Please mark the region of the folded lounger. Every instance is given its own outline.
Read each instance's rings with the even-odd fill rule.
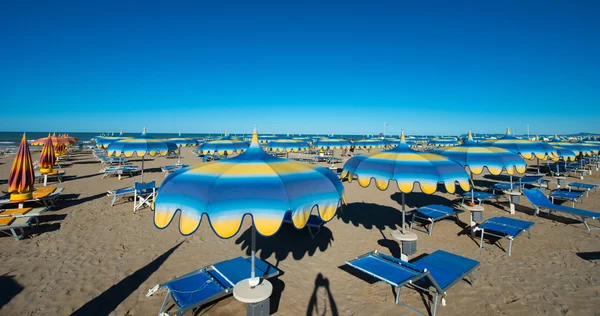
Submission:
[[[504,194],[481,191],[476,191],[472,192],[466,192],[461,195],[462,199],[463,206],[466,200],[471,201],[472,199],[480,205],[482,204],[480,203],[487,201],[496,200],[496,202],[499,202],[497,201],[505,195],[502,195]]]
[[[571,189],[576,189],[580,191],[582,191],[586,193],[586,197],[589,196],[589,191],[595,191],[598,187],[598,185],[594,184],[582,183],[576,182],[572,182],[567,185],[567,186],[571,192],[573,190]]]
[[[550,202],[542,192],[536,189],[531,189],[529,190],[523,190],[523,193],[534,206],[536,215],[539,215],[541,209],[547,209],[549,215],[552,211],[559,212],[569,214],[580,220],[586,227],[588,231],[600,229],[595,227],[590,227],[588,223],[587,224],[587,219],[600,219],[600,213],[560,205],[556,205]]]
[[[0,232],[10,236],[11,235],[17,240],[21,240],[25,235],[24,228],[39,224],[38,216],[43,212],[47,210],[47,208],[44,207],[40,208],[32,208],[10,209],[0,211]]]
[[[250,278],[251,268],[251,258],[246,258],[238,257],[201,268],[185,275],[162,284],[160,284],[149,290],[147,296],[152,295],[157,289],[162,289],[167,291],[164,301],[160,308],[159,315],[167,315],[168,302],[172,302],[175,306],[175,311],[170,312],[171,315],[183,315],[185,312],[209,303],[233,293],[233,289],[236,284],[242,280]],[[255,261],[256,269],[255,268],[256,276],[261,278],[266,279],[279,275],[279,271],[274,267],[268,263],[256,257]]]
[[[107,192],[107,196],[112,196],[111,206],[114,206],[115,202],[120,198],[128,198],[129,196],[133,197],[135,192],[135,190],[132,186],[127,188],[123,188],[115,190],[109,191]]]
[[[321,228],[325,222],[324,222],[319,216],[311,214],[307,222],[305,227],[306,227],[310,235],[313,239],[317,236],[320,231]],[[292,216],[290,212],[286,212],[286,213],[283,220],[284,223],[293,224]]]
[[[584,193],[579,191],[571,191],[557,190],[553,190],[549,195],[549,196],[553,205],[555,200],[563,200],[567,201],[567,200],[572,202],[572,207],[576,206],[575,205],[575,202],[582,197]]]
[[[403,303],[401,303],[399,299],[401,287],[407,285],[423,291],[430,292],[433,296],[433,309],[432,316],[436,315],[440,294],[442,297],[442,304],[445,305],[446,292],[453,285],[467,276],[469,276],[471,285],[473,285],[472,273],[480,264],[478,261],[460,256],[442,250],[438,250],[433,253],[425,256],[411,263],[406,262],[391,256],[379,253],[376,251],[362,255],[353,260],[346,262],[346,264],[356,269],[391,285],[396,288],[396,304],[401,304],[409,308],[420,315],[426,315]]]
[[[483,239],[486,234],[503,239],[508,239],[509,241],[508,255],[510,256],[512,251],[512,244],[515,238],[522,234],[526,230],[530,236],[530,229],[534,224],[534,222],[525,221],[506,217],[494,217],[486,220],[474,229],[474,232],[481,231],[480,248],[490,248],[483,245]]]
[[[457,224],[459,220],[457,215],[465,211],[457,209],[451,207],[440,205],[434,204],[436,205],[429,205],[421,207],[411,212],[412,217],[410,223],[410,228],[426,233],[431,236],[436,221],[439,221],[450,217],[454,217]],[[423,229],[414,226],[415,219],[419,220],[424,222]],[[429,227],[426,225],[429,224]]]

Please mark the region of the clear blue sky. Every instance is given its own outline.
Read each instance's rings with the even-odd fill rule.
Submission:
[[[532,133],[600,132],[600,1],[432,1],[419,5],[398,1],[351,3],[347,1],[327,4],[322,1],[213,1],[112,2],[70,1],[5,1],[0,12],[0,78],[1,130],[28,131],[139,131],[145,126],[152,132],[216,132],[249,133],[257,123],[261,132],[361,134],[382,132],[384,122],[389,122],[388,132],[398,134],[403,127],[408,134],[429,134],[479,132],[501,133],[508,126],[523,134],[530,123]]]

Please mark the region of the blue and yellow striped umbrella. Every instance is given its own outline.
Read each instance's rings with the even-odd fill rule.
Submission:
[[[143,133],[137,137],[121,139],[108,145],[107,149],[107,155],[119,157],[124,156],[128,158],[135,156],[142,158],[141,176],[141,180],[143,183],[144,163],[144,158],[147,154],[153,157],[158,156],[165,156],[170,152],[174,152],[179,153],[179,149],[176,144],[160,139],[156,139],[146,134],[146,128],[144,128]]]
[[[455,146],[459,145],[459,141],[455,138],[451,137],[453,138],[435,138],[429,141],[428,144],[433,146],[440,147]]]
[[[178,137],[172,138],[167,139],[167,141],[174,143],[179,147],[189,147],[196,146],[199,144],[198,143],[195,139],[191,138],[182,137],[181,132],[180,134],[179,132]]]
[[[481,143],[482,145],[503,148],[521,155],[524,159],[531,160],[535,158],[542,159],[548,159],[555,160],[558,156],[555,148],[545,143],[532,141],[525,139],[518,139],[512,135],[509,128],[507,128],[506,135],[500,139],[494,140],[487,140]]]
[[[441,155],[459,163],[465,167],[469,168],[470,172],[477,175],[481,174],[486,167],[490,173],[494,175],[498,175],[504,171],[511,176],[517,173],[525,173],[527,165],[521,156],[508,150],[502,148],[486,146],[482,147],[474,141],[470,132],[469,132],[467,140],[461,145],[444,149],[437,149],[432,152]]]
[[[390,137],[391,138],[387,138],[384,140],[386,144],[387,145],[393,148],[397,146],[403,142],[403,141],[399,136],[398,138]],[[418,144],[414,141],[405,139],[404,142],[410,147],[416,147]]]
[[[240,230],[245,215],[251,216],[254,229],[264,236],[273,236],[280,228],[287,212],[291,213],[293,224],[297,229],[302,229],[306,224],[313,209],[324,222],[331,220],[343,199],[344,187],[333,172],[325,168],[274,157],[263,151],[259,146],[257,133],[255,127],[250,147],[246,152],[234,158],[197,165],[191,168],[175,172],[165,179],[159,190],[154,205],[154,222],[157,228],[162,229],[167,227],[179,211],[179,232],[184,235],[190,235],[198,229],[204,214],[207,218],[209,225],[220,238],[230,238]],[[254,259],[254,242],[251,253]]]
[[[463,167],[457,163],[437,154],[420,152],[410,149],[404,141],[394,149],[353,157],[346,162],[343,168],[341,178],[347,178],[350,183],[356,174],[360,186],[368,187],[374,178],[376,187],[382,191],[387,189],[391,180],[395,181],[398,188],[402,194],[402,208],[403,218],[402,233],[404,233],[404,223],[405,211],[404,194],[412,192],[416,182],[420,186],[420,190],[427,194],[432,194],[437,191],[438,183],[444,183],[446,190],[450,193],[455,193],[457,183],[465,191],[470,190],[470,178]],[[401,139],[405,139],[402,132]]]
[[[558,146],[554,146],[557,150],[557,151],[559,158],[565,161],[575,161],[577,157],[577,154],[571,150],[563,147]]]
[[[260,135],[259,138],[259,143],[261,144],[265,144],[274,140],[276,140],[279,138],[275,135]]]
[[[305,140],[294,139],[287,137],[269,141],[265,147],[266,151],[277,152],[287,152],[285,153],[294,152],[302,152],[310,150],[310,146]]]
[[[95,143],[98,148],[105,149],[112,143],[122,139],[131,138],[129,137],[125,137],[122,132],[121,130],[119,136],[100,136],[96,137]]]
[[[547,143],[555,147],[559,147],[573,151],[576,155],[589,156],[594,155],[592,154],[597,154],[600,146],[594,144],[575,142],[577,143],[567,142],[550,142]]]
[[[369,149],[384,148],[386,145],[384,141],[379,139],[362,139],[354,142],[355,147],[358,148]]]
[[[198,153],[211,154],[217,153],[221,155],[225,154],[230,155],[234,153],[241,153],[245,151],[248,147],[248,143],[246,142],[230,136],[227,134],[220,139],[208,141],[202,144],[198,148]]]
[[[351,142],[345,139],[329,138],[321,138],[316,141],[313,146],[317,148],[317,149],[330,150],[337,150],[346,148],[350,148],[352,146]]]

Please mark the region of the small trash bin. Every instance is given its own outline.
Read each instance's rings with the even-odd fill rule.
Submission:
[[[512,195],[510,196],[511,202],[511,203],[515,204],[519,204],[520,202],[520,195]]]
[[[409,241],[401,241],[402,245],[402,253],[408,256],[414,255],[417,251],[417,240],[413,240]]]
[[[473,222],[477,223],[481,223],[483,220],[483,212],[480,210],[471,210],[471,218]]]

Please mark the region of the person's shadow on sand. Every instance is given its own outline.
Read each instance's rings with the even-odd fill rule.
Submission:
[[[329,287],[329,280],[319,273],[315,280],[315,285],[310,299],[307,308],[307,316],[317,315],[319,316],[330,315],[335,316],[339,315],[335,301]],[[325,297],[319,294],[319,289],[323,288],[325,292]]]

